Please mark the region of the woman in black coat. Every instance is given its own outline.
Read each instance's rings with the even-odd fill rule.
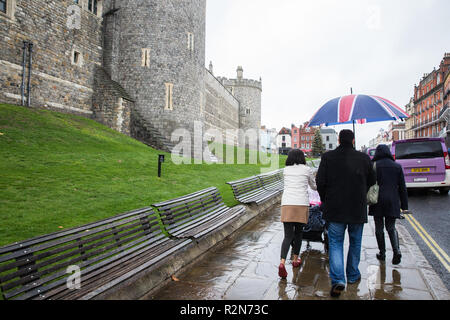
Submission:
[[[372,162],[376,163],[376,170],[377,180],[379,187],[379,195],[377,204],[373,205],[369,207],[369,215],[374,217],[376,232],[376,237],[380,253],[376,255],[379,260],[384,261],[386,252],[384,232],[384,224],[389,236],[393,251],[393,257],[392,264],[399,264],[401,261],[401,255],[397,231],[395,227],[395,220],[399,218],[401,210],[408,210],[408,199],[406,186],[402,166],[395,162],[387,145],[378,145]]]

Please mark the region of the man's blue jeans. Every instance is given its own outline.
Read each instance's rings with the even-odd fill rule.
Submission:
[[[345,276],[347,276],[347,282],[356,282],[360,276],[359,268],[358,268],[360,260],[362,235],[364,224],[350,224],[330,222],[328,226],[329,248],[329,260],[331,284],[345,284],[346,280]],[[344,273],[344,251],[343,247],[345,231],[348,227],[349,241],[349,248],[347,258],[347,265]]]

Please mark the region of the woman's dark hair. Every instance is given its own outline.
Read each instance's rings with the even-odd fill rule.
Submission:
[[[292,149],[288,154],[288,156],[286,160],[286,166],[292,166],[296,164],[298,164],[296,165],[302,164],[306,165],[306,161],[305,156],[302,150],[298,149]]]

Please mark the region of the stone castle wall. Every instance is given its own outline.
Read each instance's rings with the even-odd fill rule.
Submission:
[[[33,58],[31,84],[31,105],[67,112],[88,115],[92,115],[92,99],[94,92],[94,75],[96,66],[101,65],[102,51],[102,33],[101,26],[102,18],[85,10],[81,10],[81,28],[72,30],[67,27],[68,17],[67,8],[75,2],[71,0],[7,0],[15,5],[13,16],[0,15],[0,84],[1,88],[0,101],[17,104],[21,103],[23,40],[33,41]],[[80,54],[78,66],[73,63],[73,56],[75,51]]]
[[[136,0],[123,0],[108,9],[117,10],[115,14],[108,18],[105,28],[108,32],[105,36],[105,42],[109,46],[105,51],[105,63],[111,74],[111,78],[121,84],[134,100],[141,116],[153,125],[165,138],[170,139],[173,132],[177,129],[184,128],[193,133],[194,121],[204,122],[204,98],[205,32],[206,0],[181,0],[175,1],[157,0],[144,2]],[[144,54],[144,50],[147,50],[147,60]],[[118,32],[121,36],[113,37]]]
[[[248,133],[249,130],[254,130],[254,133],[259,134],[259,128],[261,128],[261,103],[262,85],[261,81],[241,78],[239,75],[236,79],[219,78],[223,85],[231,90],[236,98],[240,103],[239,118],[239,128]],[[245,137],[241,136],[239,141],[239,145],[248,147],[252,147],[247,145],[246,146]]]
[[[239,129],[239,102],[224,85],[208,71],[205,71],[205,78],[206,99],[205,112],[205,131],[209,129],[216,129],[223,133],[223,143],[227,143],[225,135],[227,130],[231,130],[231,132]],[[235,146],[238,142],[238,134],[236,131],[227,138],[232,141]]]
[[[204,132],[211,128],[224,131],[250,128],[259,129],[261,109],[260,82],[251,80],[232,82],[233,88],[229,90],[222,80],[216,79],[205,67],[205,37],[206,0],[99,0],[97,15],[88,10],[88,0],[79,0],[80,28],[70,27],[69,19],[75,13],[68,9],[76,3],[72,0],[6,0],[15,10],[6,14],[0,13],[0,102],[21,104],[23,40],[34,42],[31,87],[31,106],[78,114],[94,119],[120,132],[149,140],[149,145],[170,149],[172,133],[177,129],[187,129],[193,139],[194,123],[202,123]],[[244,113],[247,108],[253,109],[249,117]],[[238,133],[233,138],[237,140]]]
[[[95,87],[95,94],[93,98],[92,107],[93,114],[92,118],[101,123],[115,130],[127,135],[131,135],[131,115],[134,109],[134,102],[132,98],[128,96],[124,89],[116,82],[110,79],[109,75],[103,67],[97,67],[94,85]]]

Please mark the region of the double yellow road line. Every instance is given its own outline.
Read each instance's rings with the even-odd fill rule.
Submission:
[[[415,218],[411,215],[405,214],[406,219],[411,225],[423,240],[433,253],[445,267],[449,273],[450,271],[450,257],[446,253],[434,240],[425,230]]]

